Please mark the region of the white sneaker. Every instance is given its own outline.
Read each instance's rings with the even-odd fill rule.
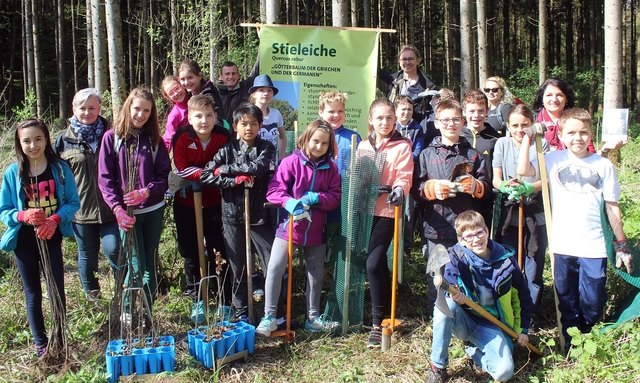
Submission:
[[[257,328],[256,329],[256,333],[260,335],[265,337],[269,337],[273,331],[275,331],[277,328],[276,318],[271,315],[265,315],[261,320]]]
[[[333,321],[327,320],[322,316],[318,316],[312,319],[305,320],[305,330],[310,332],[331,331],[338,327],[340,323]]]

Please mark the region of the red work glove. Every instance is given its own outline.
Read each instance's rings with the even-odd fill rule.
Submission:
[[[425,184],[423,188],[423,192],[426,198],[431,201],[438,199],[439,200],[444,200],[450,197],[451,191],[451,186],[449,181],[443,180],[428,180]]]
[[[137,206],[145,202],[149,196],[150,192],[148,188],[141,188],[143,189],[134,190],[124,195],[123,198],[124,203],[128,206]]]
[[[45,219],[41,225],[36,228],[36,235],[39,239],[43,239],[48,240],[53,236],[59,223],[60,223],[60,218],[57,214],[53,214],[53,215]]]
[[[117,206],[114,211],[118,225],[124,232],[132,228],[135,224],[136,220],[135,216],[132,217],[127,215],[126,211],[121,207]]]
[[[462,187],[462,192],[472,195],[472,197],[477,198],[483,198],[485,190],[484,189],[484,184],[472,176],[470,175],[463,175],[456,178],[454,182],[459,183]]]
[[[19,211],[17,217],[18,221],[24,223],[32,225],[38,226],[44,223],[46,217],[45,216],[44,210],[37,208],[33,208],[25,210]]]
[[[250,188],[252,187],[254,182],[254,177],[252,176],[244,175],[240,175],[235,177],[235,181],[236,185],[240,185],[240,184],[244,183],[245,186]]]

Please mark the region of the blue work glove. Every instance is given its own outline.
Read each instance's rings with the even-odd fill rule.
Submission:
[[[319,193],[311,191],[306,191],[308,192],[305,192],[300,200],[302,203],[304,207],[309,207],[311,206],[319,203]]]
[[[388,203],[395,206],[401,206],[404,202],[404,192],[402,188],[403,187],[397,186],[389,193],[387,199],[387,203]]]
[[[286,211],[295,216],[298,215],[302,214],[304,211],[304,206],[300,199],[290,198],[286,203],[284,207]]]

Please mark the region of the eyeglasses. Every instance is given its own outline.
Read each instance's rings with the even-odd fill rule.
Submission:
[[[478,239],[480,240],[485,238],[487,234],[486,229],[482,229],[474,233],[471,233],[461,237],[465,242],[470,243],[472,242],[474,238]]]
[[[500,88],[485,88],[483,89],[485,93],[496,93],[500,90],[502,89]]]
[[[406,58],[401,58],[400,61],[404,62],[413,61],[417,58],[413,57],[408,57]]]
[[[458,125],[462,122],[462,118],[458,117],[454,118],[448,118],[440,119],[436,120],[438,121],[444,125],[448,125],[451,123],[455,124],[453,125]]]

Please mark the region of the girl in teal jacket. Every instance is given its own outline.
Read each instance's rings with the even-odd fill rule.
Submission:
[[[0,239],[0,250],[13,251],[23,284],[26,301],[27,315],[38,357],[45,354],[48,341],[46,334],[42,309],[42,293],[39,274],[41,257],[38,246],[39,239],[46,241],[51,270],[63,307],[65,306],[64,275],[61,244],[63,236],[73,236],[71,222],[80,205],[73,174],[69,166],[54,153],[50,140],[50,133],[43,121],[30,119],[19,123],[15,132],[15,150],[17,162],[10,165],[3,174],[2,185],[0,192],[0,220],[8,227]]]

